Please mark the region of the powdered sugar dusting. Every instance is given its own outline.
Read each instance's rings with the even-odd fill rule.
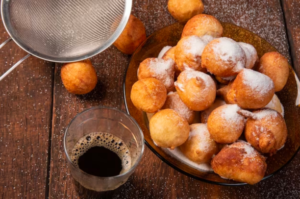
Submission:
[[[246,56],[246,63],[245,68],[249,68],[249,69],[253,68],[254,65],[258,58],[257,52],[255,48],[250,44],[249,44],[242,42],[237,43],[239,44],[242,49],[243,49]]]
[[[154,59],[150,61],[149,67],[151,72],[153,72],[156,78],[162,81],[167,88],[171,87],[174,82],[174,66],[175,62],[171,59],[166,60],[157,58],[159,59]]]
[[[215,38],[213,36],[209,35],[206,35],[199,37],[207,44],[213,40]]]
[[[210,142],[213,140],[210,137],[209,130],[208,132],[207,124],[192,124],[194,125],[190,125],[191,129],[189,137],[189,139],[195,136],[200,136],[198,148],[202,151],[207,151],[210,147]]]
[[[193,55],[195,57],[201,56],[204,49],[206,45],[206,44],[200,37],[196,36],[190,36],[184,41],[183,45],[185,49],[186,52]]]
[[[279,99],[275,93],[272,99],[265,107],[265,108],[269,108],[275,110],[276,110],[276,106],[277,108],[280,104],[281,111],[277,111],[280,112],[283,117],[284,115],[284,108],[281,103]]]
[[[267,76],[263,74],[250,69],[245,69],[242,71],[243,75],[243,83],[248,86],[253,90],[256,92],[261,94],[262,95],[269,92],[274,88],[274,84],[272,80]]]
[[[242,49],[238,44],[238,43],[231,39],[226,37],[216,39],[220,42],[214,43],[213,48],[214,53],[223,61],[226,62],[235,63],[235,65],[232,69],[236,72],[238,72],[244,68],[245,64],[245,59],[243,59],[245,55]]]
[[[266,117],[277,117],[278,115],[276,114],[279,114],[275,111],[271,109],[265,109],[254,113],[255,115],[258,119],[262,119]]]
[[[222,111],[221,116],[229,122],[230,122],[230,124],[238,122],[238,121],[243,119],[243,116],[242,116],[236,112],[241,109],[240,108],[238,105],[234,104],[229,104],[231,105],[227,104],[229,105],[223,105],[222,107]]]
[[[158,57],[158,58],[162,58],[168,50],[172,48],[172,46],[166,46],[163,48],[162,49],[159,54]]]
[[[204,73],[199,71],[189,70],[184,70],[186,71],[181,72],[185,74],[186,80],[187,81],[193,78],[197,78],[197,77],[202,79],[205,82],[206,86],[210,86],[214,83],[211,77],[208,75]]]
[[[243,158],[250,158],[255,156],[256,154],[256,152],[254,148],[247,142],[240,140],[237,141],[237,142],[230,145],[229,144],[229,148],[236,148],[243,149],[245,153],[244,154]]]
[[[183,84],[181,84],[177,82],[175,82],[174,85],[182,91],[185,91]]]

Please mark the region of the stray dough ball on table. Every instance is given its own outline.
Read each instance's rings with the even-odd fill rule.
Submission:
[[[240,182],[244,182],[252,185],[257,183],[263,179],[267,166],[265,161],[265,157],[261,155],[248,143],[243,141],[239,141],[223,148],[212,160],[211,165],[215,173],[219,174],[223,178],[234,180]]]
[[[177,92],[170,92],[167,96],[166,102],[162,108],[163,109],[170,109],[174,110],[178,113],[185,119],[187,120],[190,125],[193,121],[195,117],[195,112],[187,107],[184,103],[180,98]]]
[[[151,119],[149,125],[150,131],[150,135],[155,144],[160,147],[173,149],[181,145],[187,140],[189,135],[190,129],[188,122],[175,111],[171,109],[164,109],[155,114]]]
[[[114,46],[118,48],[117,49],[126,54],[133,54],[137,47],[141,45],[146,39],[146,32],[144,24],[139,19],[132,15],[130,15],[130,17],[126,26],[121,34],[118,39],[114,42]]]
[[[206,43],[197,36],[189,36],[181,39],[180,40],[177,45],[175,51],[175,61],[180,71],[184,71],[186,68],[190,68],[196,70],[203,70],[201,66],[201,57],[204,47],[205,49]]]
[[[228,93],[228,95],[233,95],[235,101],[241,108],[246,109],[256,109],[265,107],[271,100],[275,92],[274,85],[273,81],[267,76],[263,74],[250,69],[243,69],[237,76],[232,85],[231,89]]]
[[[138,71],[138,78],[139,80],[147,78],[155,78],[161,81],[165,86],[168,92],[170,91],[174,91],[174,75],[175,71],[174,66],[175,62],[171,59],[166,60],[157,58],[148,58],[144,60],[144,61],[140,63]]]
[[[163,55],[162,59],[163,58],[165,60],[171,59],[175,62],[175,52],[176,46],[175,46],[171,48]],[[178,77],[181,71],[179,69],[176,63],[175,63],[174,68],[175,66],[175,77]]]
[[[196,123],[198,124],[194,124],[190,125],[191,131],[190,131],[188,140],[182,145],[179,148],[184,155],[192,161],[200,164],[201,163],[209,163],[213,155],[217,153],[218,150],[216,142],[211,138],[207,128],[207,124]]]
[[[215,99],[216,93],[216,86],[214,80],[208,75],[204,73],[198,71],[190,70],[184,70],[178,77],[177,82],[175,82],[175,87],[182,101],[192,110],[197,111],[201,111],[206,109],[210,106],[211,106]]]
[[[223,33],[223,28],[220,22],[214,17],[210,15],[202,14],[200,14],[195,16],[188,21],[184,27],[182,34],[182,38],[183,37],[194,35],[201,37],[205,35],[210,35],[213,37],[221,37]]]
[[[226,104],[226,102],[220,99],[216,99],[212,105],[207,109],[201,112],[201,116],[200,114],[201,119],[201,123],[207,123],[209,115],[210,115],[212,111],[221,106],[225,104]]]
[[[255,111],[252,113],[248,111],[242,111],[238,113],[248,117],[246,124],[245,135],[247,141],[255,148],[259,151],[263,153],[269,153],[272,155],[276,153],[280,149],[284,146],[287,136],[287,129],[285,121],[281,114],[274,110],[268,109],[262,109],[264,110]]]
[[[245,67],[246,59],[245,53],[238,43],[229,38],[223,37],[215,39],[208,44],[204,49],[202,55],[202,67],[207,69],[211,73],[217,76],[222,77],[228,77],[236,75]]]
[[[160,81],[154,78],[145,78],[147,79],[142,79],[133,84],[131,92],[131,100],[135,107],[143,111],[148,113],[152,113],[156,112],[164,105],[167,95],[167,91],[163,83]]]
[[[95,70],[90,60],[86,60],[82,61],[70,63],[68,63],[62,66],[61,71],[61,78],[63,83],[65,87],[70,93],[79,95],[86,94],[93,90],[95,87],[97,83],[97,75]]]
[[[242,109],[235,104],[227,104],[219,107],[212,111],[208,118],[207,125],[212,138],[218,143],[226,144],[235,142],[241,135],[244,129],[245,122],[245,118],[239,114],[238,115],[238,111]]]
[[[188,21],[189,19],[198,14],[201,14],[204,10],[204,6],[201,0],[169,0],[168,3],[168,9],[171,15],[178,21],[182,23],[184,23]]]
[[[256,49],[250,44],[242,42],[238,42],[238,43],[240,46],[244,51],[246,57],[246,61],[245,68],[252,69],[255,65],[258,60],[258,57]]]
[[[266,53],[261,57],[258,71],[268,76],[273,80],[275,87],[275,92],[277,92],[283,89],[288,79],[289,75],[289,65],[287,59],[279,53],[277,52],[268,52],[270,53]]]
[[[270,104],[268,104],[264,107],[267,108],[275,110],[281,114],[283,117],[284,115],[284,108],[276,94],[275,93],[272,99],[269,103]]]

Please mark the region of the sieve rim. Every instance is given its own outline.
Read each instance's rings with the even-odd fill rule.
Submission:
[[[19,41],[21,40],[17,38],[11,33],[10,29],[7,24],[8,22],[9,17],[5,16],[9,12],[4,10],[4,4],[11,0],[2,0],[1,3],[1,16],[2,22],[6,31],[12,40],[23,50],[29,54],[42,60],[47,61],[59,63],[68,63],[72,62],[81,61],[92,57],[102,52],[111,46],[117,39],[123,31],[125,27],[126,26],[130,16],[132,7],[132,0],[124,0],[125,2],[125,6],[123,15],[121,20],[118,26],[111,36],[100,47],[95,50],[88,52],[83,55],[69,58],[67,57],[60,57],[56,59],[50,58],[48,58],[52,56],[48,56],[44,54],[40,54],[38,51],[34,51],[30,49],[25,45],[24,45]]]

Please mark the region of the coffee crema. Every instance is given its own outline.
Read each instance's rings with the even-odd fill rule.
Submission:
[[[114,176],[127,172],[131,167],[131,159],[130,152],[124,142],[119,138],[113,135],[108,133],[98,132],[93,132],[82,137],[75,145],[72,151],[71,155],[71,159],[73,164],[85,172],[92,175],[100,177],[107,177]]]

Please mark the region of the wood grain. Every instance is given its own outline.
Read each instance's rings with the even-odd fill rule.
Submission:
[[[52,94],[54,63],[45,62],[34,57],[30,57],[19,66],[0,83],[0,178],[0,198],[43,198],[47,195],[46,191],[49,139],[49,135],[51,128],[52,100]],[[21,58],[27,54],[11,41],[0,50],[0,74],[2,74]],[[1,22],[0,31],[0,43],[9,38]]]
[[[269,198],[289,196],[292,197],[298,197],[300,193],[299,181],[300,177],[299,168],[300,158],[299,154],[287,167],[271,178],[254,186],[232,187],[226,187],[209,184],[195,180],[180,173],[168,166],[157,157],[147,148],[146,149],[144,156],[136,171],[126,184],[113,192],[106,195],[102,195],[102,198]],[[124,109],[122,87],[124,73],[129,61],[129,57],[118,52],[116,48],[112,47],[99,55],[95,56],[92,61],[96,68],[98,74],[99,80],[96,90],[86,96],[81,97],[69,94],[67,92],[62,85],[60,77],[60,66],[56,65],[54,81],[54,100],[51,157],[49,198],[95,198],[100,197],[81,190],[77,192],[67,167],[67,164],[63,149],[63,136],[65,128],[74,116],[78,113],[92,106],[96,106],[100,105],[120,108]],[[219,20],[233,23],[243,27],[259,35],[265,39],[278,49],[278,51],[290,59],[284,24],[282,9],[278,0],[265,0],[253,1],[231,0],[204,0],[205,8],[205,12],[216,16]],[[169,14],[167,10],[167,0],[155,0],[151,1],[139,0],[135,0],[133,6],[133,14],[142,20],[146,24],[147,36],[155,31],[176,22]]]
[[[287,30],[290,47],[292,58],[293,56],[293,66],[299,78],[300,74],[300,3],[299,1],[291,0],[281,0],[284,11],[285,19]]]

